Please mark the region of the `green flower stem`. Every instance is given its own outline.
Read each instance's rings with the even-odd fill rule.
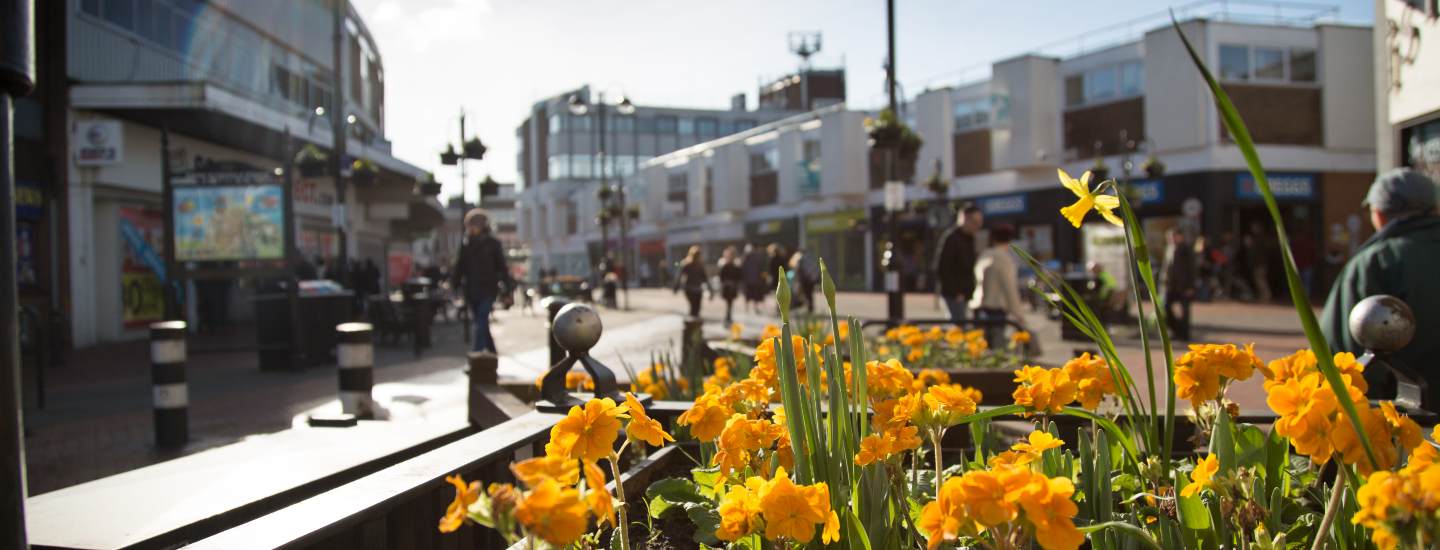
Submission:
[[[618,454],[612,451],[608,458],[614,478],[615,488],[615,492],[618,496],[618,503],[616,507],[619,519],[619,523],[616,527],[619,531],[621,543],[621,550],[630,550],[630,542],[628,532],[628,527],[627,504],[625,499],[622,478],[618,462],[619,458]]]
[[[1332,488],[1332,493],[1317,533],[1316,538],[1310,550],[1321,550],[1325,548],[1329,539],[1329,531],[1340,506],[1345,489],[1347,476],[1343,465],[1337,463],[1337,471],[1336,480]]]
[[[934,451],[934,462],[935,476],[934,480],[936,499],[939,499],[943,468],[941,456],[941,442],[943,438],[944,428],[939,428],[931,431],[931,438]]]

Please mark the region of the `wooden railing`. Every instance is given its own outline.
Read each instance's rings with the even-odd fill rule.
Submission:
[[[564,415],[531,412],[486,430],[189,545],[186,549],[282,548],[287,549],[392,549],[429,548],[481,549],[505,548],[504,541],[494,531],[469,526],[446,536],[438,532],[437,525],[454,496],[453,487],[444,481],[446,476],[456,474],[486,483],[515,481],[509,469],[510,463],[542,454],[551,428]],[[657,402],[648,408],[650,414],[673,430],[675,418],[689,408],[689,402]],[[630,489],[645,490],[639,485]]]

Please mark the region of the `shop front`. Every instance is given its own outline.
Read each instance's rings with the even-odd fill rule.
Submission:
[[[793,252],[800,243],[799,234],[799,220],[795,217],[787,217],[773,219],[747,222],[744,227],[744,241],[749,244],[762,249],[771,244],[778,244],[788,253]]]
[[[866,212],[862,209],[853,209],[822,214],[810,215],[805,218],[806,252],[824,260],[828,270],[838,288],[842,290],[864,290],[866,282]]]

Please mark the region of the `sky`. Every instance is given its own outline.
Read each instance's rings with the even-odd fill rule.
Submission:
[[[846,68],[848,103],[854,108],[873,108],[884,104],[885,1],[871,0],[351,0],[378,42],[386,77],[386,134],[397,157],[436,174],[447,197],[460,194],[460,170],[439,165],[438,154],[449,143],[459,143],[459,115],[465,111],[467,136],[479,136],[489,149],[484,160],[467,165],[468,196],[475,200],[475,183],[489,174],[502,183],[516,180],[516,131],[535,101],[584,85],[628,96],[637,104],[727,109],[731,95],[745,91],[752,109],[758,82],[796,70],[800,60],[788,50],[787,33],[798,31],[822,33],[822,50],[811,59],[814,66]],[[1100,45],[1128,40],[1169,21],[1165,11],[1174,7],[1179,15],[1220,10],[1221,2],[1136,0],[896,0],[897,79],[908,98],[925,89],[987,76],[989,63],[1026,52],[1065,56]],[[1368,25],[1374,20],[1372,0],[1334,0],[1309,5],[1331,12],[1329,21]],[[1275,14],[1273,5],[1248,6],[1255,0],[1230,0],[1232,12]],[[1281,15],[1299,15],[1303,11],[1290,9]]]

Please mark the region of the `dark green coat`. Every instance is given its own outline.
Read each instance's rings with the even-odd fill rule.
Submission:
[[[1411,343],[1395,355],[1394,359],[1428,378],[1431,397],[1440,389],[1440,216],[1426,215],[1393,221],[1365,242],[1346,264],[1331,290],[1320,319],[1321,328],[1334,352],[1349,351],[1358,356],[1365,351],[1352,339],[1348,326],[1348,314],[1355,304],[1371,295],[1390,294],[1406,302],[1415,314],[1417,330]],[[1391,387],[1387,377],[1366,371],[1367,379],[1372,380],[1372,396],[1378,396],[1374,382],[1385,388]]]

